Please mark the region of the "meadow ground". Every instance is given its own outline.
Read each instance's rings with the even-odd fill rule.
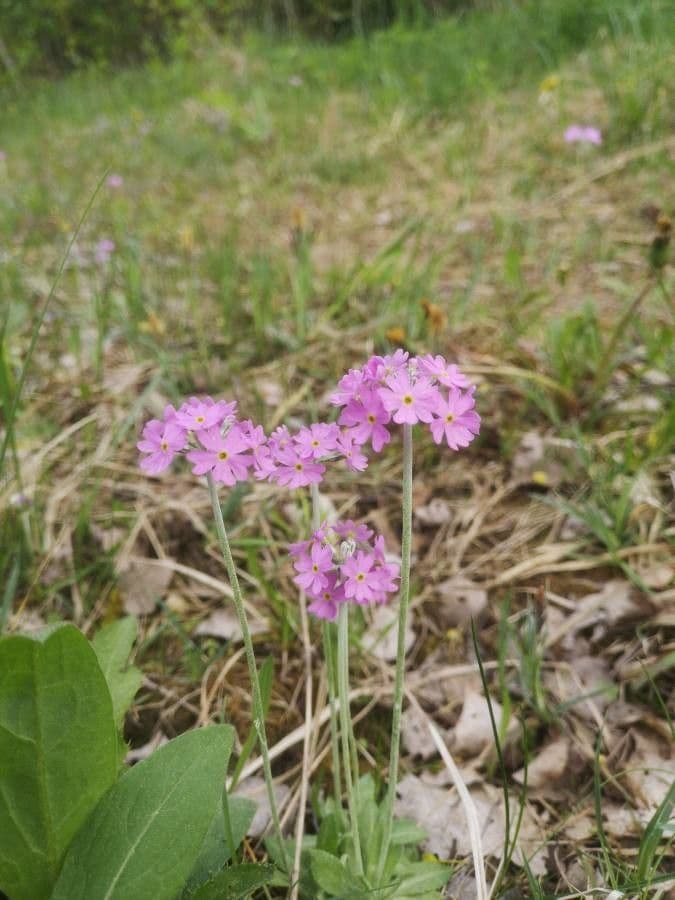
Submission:
[[[517,850],[503,870],[497,896],[565,896],[598,886],[650,898],[673,870],[672,836],[675,590],[672,565],[673,341],[672,270],[655,258],[655,240],[666,245],[673,184],[673,23],[664,2],[567,3],[469,15],[422,30],[396,29],[344,45],[318,47],[249,35],[235,46],[202,34],[188,57],[118,74],[90,73],[6,92],[0,126],[0,396],[6,453],[0,486],[0,627],[27,630],[65,617],[89,633],[127,611],[140,616],[141,636],[134,656],[145,677],[125,730],[134,749],[207,721],[232,720],[243,740],[251,721],[246,666],[230,614],[219,615],[227,589],[203,486],[184,470],[150,481],[137,470],[136,442],[142,421],[193,392],[238,398],[241,410],[266,426],[307,423],[331,414],[326,395],[346,368],[394,347],[446,354],[475,379],[483,432],[469,450],[454,455],[423,438],[417,443],[410,689],[446,737],[482,812],[492,875],[504,851],[504,783],[510,792],[512,823],[523,809]],[[276,659],[269,732],[274,746],[302,724],[306,669],[287,545],[306,529],[307,498],[265,484],[229,494],[225,508],[247,597],[257,612],[256,651]],[[401,809],[445,809],[426,848],[457,865],[451,896],[472,896],[470,856],[460,812],[448,802],[440,765],[409,712],[404,733]],[[369,613],[363,613],[351,659],[362,770],[385,774],[393,664]],[[331,470],[322,488],[328,509],[374,524],[395,550],[399,545],[400,453],[391,449],[358,478]],[[302,752],[297,740],[274,757],[292,819]],[[471,636],[471,614],[496,711],[504,758],[497,763]],[[576,122],[602,129],[602,146],[566,143],[563,132]],[[65,247],[98,184],[55,291],[49,296]],[[329,774],[325,757],[312,778],[317,791]],[[312,674],[321,699],[322,663],[317,651]]]

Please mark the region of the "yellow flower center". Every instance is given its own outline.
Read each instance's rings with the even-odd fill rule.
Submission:
[[[168,442],[166,441],[162,441],[160,445],[162,451],[166,452],[168,449]]]
[[[365,574],[360,572],[356,576],[356,580],[360,582],[363,582],[365,579]]]
[[[302,463],[301,462],[297,462],[294,467],[296,471],[300,472],[303,471],[304,467]]]
[[[227,451],[221,450],[218,454],[218,458],[221,460],[225,460],[229,457],[227,456],[229,455]]]
[[[454,419],[454,415],[452,413],[448,413],[445,417],[445,419],[446,423],[450,423],[455,420]]]
[[[372,413],[368,415],[367,419],[370,424],[374,424],[376,422],[376,418],[374,414],[372,414]]]
[[[205,417],[200,415],[196,417],[196,421],[201,424],[202,423],[205,421]]]
[[[405,395],[403,398],[403,403],[406,405],[411,405],[413,402],[413,397],[410,395]]]

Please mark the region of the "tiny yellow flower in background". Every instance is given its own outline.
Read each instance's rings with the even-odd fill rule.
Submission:
[[[399,326],[395,326],[388,329],[385,333],[387,340],[394,344],[404,345],[406,339],[406,333],[404,328]]]
[[[190,224],[186,224],[181,226],[178,232],[179,244],[184,251],[191,253],[194,248],[194,229]]]
[[[550,74],[543,79],[540,83],[539,88],[540,93],[552,93],[560,86],[560,77],[554,74]]]
[[[537,470],[532,472],[532,482],[538,485],[542,486],[546,486],[549,484],[549,480],[548,476],[546,472],[542,470]]]
[[[139,331],[145,334],[149,334],[160,337],[166,334],[166,323],[158,317],[153,311],[150,311],[146,319],[138,325]]]

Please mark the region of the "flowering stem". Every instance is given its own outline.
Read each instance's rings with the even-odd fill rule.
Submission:
[[[384,829],[378,868],[378,884],[382,879],[389,850],[393,825],[393,812],[398,773],[402,708],[404,689],[405,659],[405,638],[410,595],[411,544],[412,528],[412,486],[413,456],[412,425],[404,424],[403,429],[402,519],[402,536],[401,583],[398,624],[397,653],[393,707],[388,789],[384,809]]]
[[[340,766],[340,761],[336,699],[336,678],[335,649],[330,622],[324,619],[322,625],[323,652],[327,667],[330,719],[331,749],[333,764],[333,777],[336,811],[339,817],[341,814],[342,792]],[[320,496],[318,484],[312,483],[310,488],[312,505],[311,522],[313,531],[317,531],[321,523]]]
[[[338,617],[338,648],[337,652],[338,686],[338,691],[340,703],[340,732],[348,802],[357,874],[363,875],[363,867],[358,822],[358,811],[355,799],[354,786],[350,756],[350,745],[349,741],[350,729],[349,679],[348,632],[348,625],[349,603],[344,601],[340,606]]]
[[[282,863],[286,872],[290,873],[273,787],[271,767],[265,728],[263,703],[250,630],[249,629],[241,590],[224,523],[216,486],[211,473],[207,473],[207,479],[210,498],[214,515],[219,544],[226,567],[233,592],[233,597],[242,632],[252,691],[253,723],[261,750],[263,768],[272,818],[277,835]]]

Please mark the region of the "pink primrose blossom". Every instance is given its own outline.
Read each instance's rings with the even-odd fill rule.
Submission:
[[[304,459],[312,459],[316,460],[329,455],[333,453],[337,445],[337,441],[340,436],[340,431],[337,425],[333,423],[316,423],[308,427],[301,428],[293,438],[298,454]]]
[[[290,448],[292,444],[292,439],[288,429],[285,425],[277,427],[270,435],[268,439],[268,445],[274,457]]]
[[[169,467],[176,454],[185,448],[187,439],[185,430],[173,422],[166,422],[155,419],[147,422],[143,429],[142,438],[137,444],[137,448],[146,455],[140,460],[140,467],[146,474],[157,475]]]
[[[366,364],[366,369],[371,372],[376,380],[385,381],[390,377],[407,368],[409,364],[409,353],[401,349],[397,349],[393,354],[382,357],[372,357]]]
[[[275,454],[276,466],[270,477],[281,485],[291,488],[303,487],[315,483],[320,483],[325,472],[325,466],[308,459],[304,459],[297,454],[292,447]]]
[[[338,384],[338,389],[330,397],[331,404],[341,406],[352,400],[359,400],[362,389],[367,386],[367,378],[363,371],[359,369],[350,369],[340,380]]]
[[[407,371],[400,370],[386,380],[386,386],[379,389],[378,393],[386,410],[393,414],[393,421],[402,424],[415,424],[420,421],[427,423],[431,422],[440,397],[438,389],[434,387],[428,379],[423,377],[417,378],[413,383]]]
[[[418,367],[420,372],[430,378],[436,378],[440,384],[450,388],[454,387],[466,389],[470,387],[471,384],[468,378],[460,372],[459,368],[455,365],[448,364],[446,360],[440,355],[433,356],[430,354],[418,358]]]
[[[312,602],[308,607],[308,611],[319,618],[334,622],[337,617],[340,602],[344,601],[345,597],[344,590],[344,586],[338,582],[338,576],[330,573],[327,577],[327,583],[319,593],[315,595]]]
[[[363,392],[360,400],[350,400],[340,414],[339,424],[349,427],[352,436],[357,443],[363,444],[370,440],[374,451],[379,452],[392,439],[389,430],[385,427],[391,420],[391,415],[385,407],[376,390],[371,388]]]
[[[98,264],[106,264],[116,249],[116,245],[115,242],[108,238],[104,238],[97,242],[95,249],[95,259]]]
[[[332,527],[335,533],[344,540],[359,542],[367,542],[373,537],[373,531],[369,527],[362,523],[358,524],[351,520],[341,520]],[[384,538],[380,536],[378,539],[384,541]]]
[[[253,456],[247,451],[250,449],[246,438],[239,427],[235,425],[223,436],[218,425],[198,432],[198,438],[204,450],[190,450],[185,456],[193,465],[193,474],[200,475],[211,473],[215,481],[231,486],[248,478],[248,470],[253,464]]]
[[[121,188],[124,182],[123,176],[117,173],[112,173],[106,178],[106,183],[108,187],[113,189],[117,189]]]
[[[234,416],[237,405],[236,401],[229,402],[221,401],[217,402],[208,396],[201,400],[193,396],[181,405],[176,415],[177,422],[184,428],[197,432],[221,425],[228,418]]]
[[[475,411],[475,401],[472,393],[463,393],[456,389],[452,389],[447,400],[441,399],[436,408],[436,417],[432,422],[430,427],[435,443],[440,444],[444,436],[449,446],[453,451],[469,445],[480,431],[480,417]]]
[[[588,143],[598,145],[602,145],[602,136],[601,132],[598,128],[591,126],[585,126],[576,124],[568,127],[564,134],[564,140],[568,143]]]
[[[361,446],[354,438],[350,430],[345,430],[337,442],[337,451],[345,460],[347,467],[353,471],[365,471],[368,464],[368,459],[362,451]]]
[[[373,553],[362,551],[357,551],[342,564],[342,574],[344,578],[345,598],[353,600],[357,603],[363,605],[371,602],[381,589],[380,585],[381,581],[379,572],[375,566],[376,561]]]
[[[319,594],[328,584],[327,574],[333,567],[333,554],[330,546],[326,546],[319,542],[312,542],[308,552],[304,553],[297,557],[294,563],[294,567],[297,573],[293,580],[301,589],[313,595]]]

